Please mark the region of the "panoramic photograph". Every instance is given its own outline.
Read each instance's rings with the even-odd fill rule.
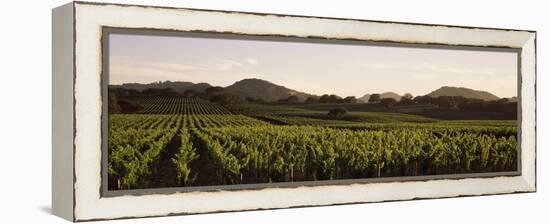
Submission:
[[[197,35],[165,35],[109,33],[107,72],[107,176],[108,190],[127,190],[159,188],[212,186],[381,178],[510,172],[518,170],[518,56],[516,52],[493,50],[395,45],[371,45],[349,42],[290,39],[235,38],[219,34]]]

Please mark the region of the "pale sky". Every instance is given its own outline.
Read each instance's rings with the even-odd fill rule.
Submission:
[[[360,97],[367,93],[378,93],[392,91],[399,94],[410,93],[414,95],[424,95],[443,86],[463,87],[487,91],[501,97],[517,96],[517,54],[510,52],[500,52],[398,47],[337,44],[224,39],[189,37],[138,35],[133,34],[110,34],[110,61],[109,84],[134,83],[146,83],[169,80],[173,81],[206,82],[215,86],[227,86],[245,78],[258,78],[299,91],[318,95],[325,94],[336,94],[343,97],[348,96]]]

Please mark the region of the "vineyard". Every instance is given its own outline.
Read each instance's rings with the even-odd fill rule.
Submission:
[[[220,105],[196,98],[166,98],[140,98],[143,110],[130,114],[110,114],[108,140],[108,181],[110,190],[162,187],[195,186],[345,179],[488,172],[512,171],[517,169],[517,133],[514,121],[443,121],[411,115],[370,112],[358,112],[352,115],[366,119],[353,120],[328,120],[317,117],[320,113],[297,108],[283,108],[278,111],[270,107],[260,106],[237,109],[233,108],[228,109]]]

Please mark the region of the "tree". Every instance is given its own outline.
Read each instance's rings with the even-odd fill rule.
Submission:
[[[242,103],[244,102],[244,98],[239,95],[228,93],[222,93],[210,97],[210,101],[216,103],[220,104],[224,106],[230,106],[235,104]]]
[[[414,103],[412,94],[408,93],[405,93],[401,98],[400,102],[398,103],[405,105],[413,104]]]
[[[327,94],[325,94],[321,96],[319,100],[320,103],[339,103],[342,98],[338,96],[333,94],[329,95]]]
[[[186,97],[193,97],[197,96],[197,92],[193,90],[186,90],[183,92],[183,96]]]
[[[149,88],[147,89],[146,89],[141,92],[143,95],[150,96],[159,96],[166,97],[177,96],[178,94],[176,91],[170,88],[159,89],[153,88]]]
[[[143,109],[144,108],[140,105],[134,102],[127,101],[121,100],[119,100],[118,103],[121,109],[121,112],[126,113],[131,113],[139,111]]]
[[[108,92],[109,95],[114,94],[112,95],[116,95],[117,98],[127,97],[131,97],[140,96],[142,95],[140,91],[132,89],[120,88],[113,88],[109,87]]]
[[[294,95],[289,96],[288,98],[280,99],[279,102],[294,103],[299,103],[300,101],[298,97]]]
[[[368,102],[371,103],[379,103],[381,100],[381,95],[379,94],[372,94],[370,97]]]
[[[245,98],[243,96],[231,93],[226,91],[226,89],[222,87],[217,86],[215,87],[210,87],[206,89],[205,90],[205,97],[212,102],[220,104],[224,106],[229,106],[245,102]]]
[[[223,87],[216,86],[214,87],[210,87],[206,89],[205,90],[206,95],[209,97],[217,95],[222,94],[226,91],[225,90]]]
[[[421,104],[433,104],[434,97],[433,99],[431,96],[427,95],[424,96],[418,96],[414,98],[414,102]]]
[[[357,103],[358,101],[355,96],[347,96],[349,97],[345,97],[342,101],[344,103]]]
[[[308,97],[305,101],[305,103],[318,103],[319,101],[320,100],[315,97]]]
[[[329,99],[329,95],[327,94],[325,94],[321,96],[319,100],[320,103],[328,103]]]
[[[397,103],[397,101],[395,99],[391,98],[384,98],[380,100],[380,103],[386,107],[388,108],[391,107]]]
[[[332,103],[337,103],[341,101],[342,99],[341,97],[334,94],[330,94],[332,95],[329,95],[329,102]]]
[[[118,103],[118,99],[116,95],[110,91],[109,90],[108,108],[108,112],[111,113],[117,113],[121,112],[121,108],[119,104]]]
[[[511,101],[507,98],[502,98],[496,101],[498,103],[504,104],[509,102]]]
[[[328,116],[332,118],[339,118],[347,114],[348,112],[349,111],[345,108],[342,107],[338,108],[332,109],[328,112]]]
[[[434,99],[434,104],[435,104],[440,107],[451,108],[455,108],[457,105],[456,101],[453,97],[449,96],[440,96]]]

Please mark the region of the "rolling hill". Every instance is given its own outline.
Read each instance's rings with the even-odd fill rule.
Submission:
[[[224,88],[229,92],[254,99],[261,99],[265,101],[273,102],[293,96],[297,96],[300,101],[304,101],[309,97],[314,97],[318,98],[319,96],[314,95],[287,88],[287,87],[275,84],[265,80],[253,78],[249,78],[238,81],[231,85]],[[191,90],[199,92],[203,92],[208,88],[213,86],[207,83],[197,83],[181,81],[160,81],[146,84],[136,83],[126,83],[119,85],[110,85],[111,88],[122,88],[140,91],[147,89],[165,89],[169,88],[182,93],[187,90]],[[500,99],[496,96],[486,91],[476,90],[460,87],[444,86],[427,94],[432,97],[447,96],[459,96],[467,98],[479,99],[489,101]],[[394,92],[385,92],[381,94],[381,98],[392,98],[398,101],[401,101],[401,96]],[[368,102],[372,94],[367,94],[357,99],[362,102]],[[511,98],[511,102],[518,99]]]
[[[488,101],[497,100],[500,98],[490,93],[485,91],[475,90],[467,88],[459,87],[454,87],[444,86],[426,95],[433,97],[446,96],[460,96],[465,98],[469,98],[485,100]]]
[[[303,101],[309,97],[314,96],[314,95],[301,92],[287,88],[283,86],[280,86],[264,80],[250,78],[252,79],[245,79],[238,81],[231,85],[224,88],[229,92],[241,95],[245,97],[249,97],[257,99],[261,99],[272,102],[287,98],[290,96],[297,96],[300,101]]]

